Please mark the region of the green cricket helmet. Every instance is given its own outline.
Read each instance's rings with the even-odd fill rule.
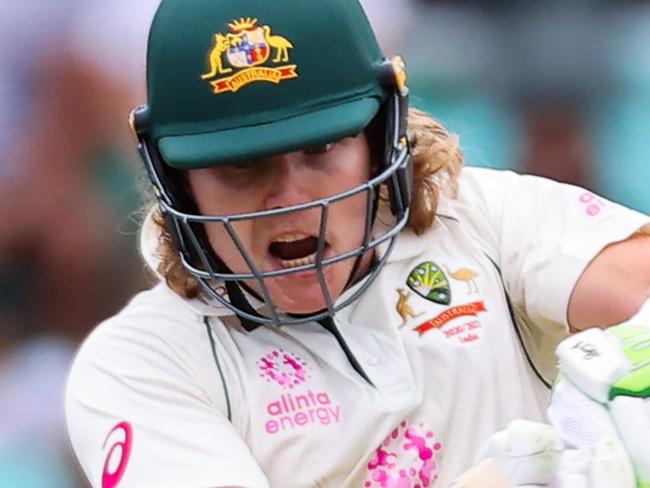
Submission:
[[[365,291],[384,264],[390,251],[383,253],[361,285],[341,303],[332,301],[322,269],[345,259],[357,259],[384,242],[390,247],[408,219],[411,181],[411,155],[405,127],[408,107],[405,68],[401,58],[385,59],[358,0],[163,0],[150,29],[147,59],[148,105],[133,110],[131,121],[138,140],[140,152],[155,190],[164,218],[186,269],[200,281],[209,297],[233,310],[247,324],[293,324],[330,317]],[[329,143],[361,133],[374,120],[381,120],[385,136],[379,169],[368,182],[346,193],[296,206],[237,215],[200,215],[178,183],[179,171],[245,162]],[[232,224],[245,220],[290,214],[313,208],[321,209],[321,225],[315,264],[267,272],[259,271],[239,238]],[[363,193],[367,194],[368,208],[364,242],[352,252],[324,259],[328,209],[333,203]],[[302,317],[289,316],[274,306],[264,280],[309,270],[317,271],[327,309]],[[213,251],[205,235],[204,224],[221,223],[251,269],[248,273],[232,273]],[[387,186],[394,223],[378,237],[371,233],[381,186]],[[251,304],[249,285],[258,282],[264,313]]]

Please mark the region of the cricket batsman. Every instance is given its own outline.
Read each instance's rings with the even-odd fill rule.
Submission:
[[[579,188],[540,178],[486,169],[464,168],[459,141],[430,116],[409,106],[406,63],[383,55],[358,0],[163,0],[151,26],[147,58],[148,101],[132,113],[131,122],[154,197],[141,232],[141,253],[158,282],[93,331],[83,344],[71,368],[66,395],[67,425],[76,456],[92,487],[272,488],[431,488],[466,487],[649,488],[650,476],[650,218]]]

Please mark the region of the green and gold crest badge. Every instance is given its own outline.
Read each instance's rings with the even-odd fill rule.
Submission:
[[[209,71],[201,75],[201,79],[210,81],[216,95],[230,92],[235,93],[247,85],[257,82],[267,82],[278,84],[289,79],[297,78],[297,65],[290,63],[290,51],[295,46],[283,36],[272,34],[271,26],[265,25],[260,26],[257,19],[243,18],[229,24],[229,32],[225,34],[219,33],[214,34],[214,45],[208,56]]]
[[[439,266],[433,262],[425,262],[416,267],[410,274],[407,281],[407,286],[412,290],[422,297],[435,303],[448,306],[451,302],[451,288],[448,278]]]

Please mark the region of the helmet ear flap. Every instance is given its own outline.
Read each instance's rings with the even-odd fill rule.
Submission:
[[[407,148],[408,153],[399,167],[387,182],[389,201],[392,214],[399,219],[403,217],[410,207],[413,182],[413,175],[412,156]],[[401,144],[408,146],[408,141],[405,139]]]
[[[405,64],[401,57],[397,56],[390,60],[386,60],[380,67],[380,76],[383,84],[391,95],[385,103],[385,128],[385,145],[384,164],[388,166],[398,163],[398,159],[403,158],[396,171],[387,182],[390,206],[392,214],[399,218],[403,217],[408,210],[410,205],[413,178],[412,157],[407,131],[408,123],[409,89],[406,85],[407,78]]]
[[[388,188],[391,210],[394,216],[398,218],[403,217],[410,207],[412,193],[413,179],[413,169],[412,158],[409,148],[409,152],[404,161],[393,175],[388,182]],[[404,140],[404,144],[408,145],[408,141]]]
[[[129,117],[129,124],[137,142],[138,150],[155,191],[159,209],[166,229],[170,236],[174,248],[188,257],[188,248],[185,244],[184,234],[177,219],[170,213],[167,207],[179,208],[176,196],[178,192],[168,186],[173,179],[164,174],[166,170],[156,149],[149,137],[149,111],[147,105],[134,108]]]

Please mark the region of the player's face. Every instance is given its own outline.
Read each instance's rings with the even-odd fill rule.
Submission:
[[[368,181],[371,175],[371,159],[366,134],[362,133],[358,137],[344,139],[336,143],[237,165],[193,170],[189,172],[190,186],[201,213],[205,215],[232,215],[281,208],[309,202],[344,192]],[[260,271],[287,269],[315,262],[322,210],[314,208],[278,216],[252,219],[232,224],[240,240]],[[363,240],[366,218],[367,194],[362,192],[354,196],[331,204],[327,221],[325,258],[349,252],[360,246]],[[308,271],[265,280],[274,305],[284,312],[298,314],[312,313],[325,308],[325,302],[316,271]],[[209,240],[216,254],[236,273],[251,273],[242,255],[222,224],[207,224],[206,228]],[[341,294],[351,274],[355,262],[354,258],[326,267],[324,271],[326,282],[333,301]],[[368,268],[372,255],[364,256],[361,271]],[[252,282],[246,284],[259,293],[258,285]]]

